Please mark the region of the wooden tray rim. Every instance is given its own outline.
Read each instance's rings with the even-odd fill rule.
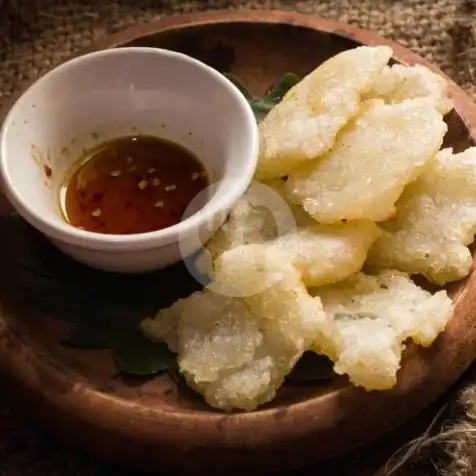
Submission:
[[[291,405],[285,409],[281,408],[264,409],[251,413],[240,413],[228,415],[221,413],[182,413],[144,407],[76,384],[68,372],[60,373],[56,363],[48,361],[44,355],[37,355],[17,330],[3,326],[0,319],[0,368],[16,383],[34,393],[36,402],[42,405],[59,404],[49,390],[38,386],[44,377],[55,383],[53,387],[73,390],[64,392],[60,404],[62,413],[67,412],[74,416],[73,420],[82,421],[86,426],[101,421],[104,415],[109,415],[107,425],[109,430],[124,435],[136,435],[147,440],[159,436],[150,429],[156,424],[160,425],[162,434],[166,435],[175,432],[175,439],[188,439],[191,432],[205,444],[212,444],[217,447],[229,445],[223,431],[233,438],[233,443],[244,448],[248,447],[247,438],[252,432],[254,445],[275,439],[282,428],[291,428],[287,435],[291,439],[312,433],[319,433],[319,415],[333,411],[331,399],[335,393]],[[373,32],[353,26],[348,26],[334,20],[293,12],[257,10],[229,10],[175,16],[156,20],[144,25],[137,25],[99,40],[80,54],[125,44],[137,38],[193,26],[197,27],[220,23],[244,23],[283,24],[323,31],[358,41],[364,35],[368,45],[386,44],[393,48],[395,57],[407,64],[424,64],[448,79],[451,94],[456,108],[468,127],[473,138],[476,134],[476,106],[470,96],[461,89],[437,67],[400,45]],[[468,368],[476,355],[476,329],[466,335],[466,346],[473,345],[472,354],[464,357],[459,365],[459,376]],[[462,309],[467,292],[457,298],[455,313],[459,313],[461,322],[470,320],[469,305]],[[382,433],[402,423],[403,419],[390,417],[382,429]],[[446,379],[430,400],[434,400],[453,383],[454,378]],[[335,391],[347,394],[346,400],[361,390],[349,385]],[[22,351],[17,354],[10,354],[7,349],[13,340],[22,343]],[[407,419],[413,416],[431,402],[427,400],[420,405],[414,405],[407,415]],[[426,374],[417,372],[412,387],[424,384]],[[476,276],[474,272],[468,279],[466,288],[476,284]],[[378,399],[386,404],[396,401],[394,391],[389,391],[394,397]],[[41,366],[42,378],[30,369],[36,369]],[[25,373],[25,360],[30,360],[29,372]],[[375,394],[368,393],[369,402],[374,401]],[[222,431],[211,431],[211,427],[219,426]],[[364,408],[363,398],[359,398],[360,407]],[[313,408],[319,408],[319,414],[314,412]],[[298,413],[305,417],[300,419]]]

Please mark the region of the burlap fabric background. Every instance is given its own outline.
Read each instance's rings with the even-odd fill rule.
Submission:
[[[156,0],[86,0],[82,1],[54,0],[0,0],[0,108],[7,103],[8,98],[42,73],[64,60],[73,52],[80,50],[102,35],[158,16],[209,9],[255,8],[296,10],[301,12],[335,18],[373,30],[398,41],[436,63],[463,87],[476,96],[472,63],[476,64],[476,44],[472,24],[476,17],[476,0],[319,0],[302,1],[282,0],[248,1],[216,0],[204,1]],[[3,404],[0,408],[0,476],[57,476],[122,474],[132,475],[130,471],[112,466],[96,459],[79,454],[44,434]],[[353,456],[343,463],[320,466],[311,473],[321,475],[372,474],[378,463],[388,456],[391,447],[418,433],[436,410],[436,405],[407,432],[393,439],[392,445],[377,445],[370,450]],[[429,468],[415,470],[412,474],[432,474]],[[454,398],[456,390],[444,399]],[[403,474],[411,474],[408,469]]]
[[[282,0],[247,1],[220,0],[198,1],[163,0],[117,0],[113,1],[89,0],[80,1],[56,0],[0,0],[0,107],[8,96],[44,71],[68,57],[71,52],[81,49],[102,34],[149,20],[159,15],[167,15],[200,10],[241,8],[275,8],[293,10],[335,18],[371,29],[397,40],[438,64],[461,85],[476,94],[476,87],[471,84],[471,67],[468,60],[472,59],[474,46],[471,28],[471,19],[476,8],[475,0],[316,0],[304,1]]]

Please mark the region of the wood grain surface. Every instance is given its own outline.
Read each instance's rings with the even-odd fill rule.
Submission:
[[[24,305],[16,282],[13,259],[30,246],[26,237],[12,229],[6,217],[10,210],[4,199],[1,204],[0,232],[5,244],[2,248],[0,343],[0,373],[17,406],[25,413],[61,437],[83,448],[116,461],[149,469],[185,474],[201,471],[211,474],[258,474],[303,466],[340,454],[374,439],[414,416],[438,397],[466,370],[476,355],[476,329],[472,314],[475,298],[476,277],[474,273],[449,289],[455,301],[455,312],[446,332],[428,350],[410,346],[405,355],[397,386],[388,392],[366,392],[350,385],[345,378],[337,378],[324,385],[285,384],[275,401],[256,412],[225,415],[208,407],[200,400],[180,392],[168,376],[146,381],[126,379],[118,374],[110,352],[75,350],[58,344],[67,329],[65,323],[35,312]],[[393,48],[395,59],[406,64],[424,64],[439,72],[436,68],[408,50],[373,33],[333,21],[288,12],[239,11],[199,14],[172,18],[134,27],[99,41],[91,50],[127,45],[155,46],[177,50],[201,59],[219,70],[235,73],[256,92],[263,92],[286,71],[304,74],[335,53],[362,44],[387,44]],[[471,99],[452,81],[448,80],[455,109],[447,118],[449,129],[444,143],[458,151],[472,145],[476,129],[476,108]],[[371,409],[372,418],[362,418]]]

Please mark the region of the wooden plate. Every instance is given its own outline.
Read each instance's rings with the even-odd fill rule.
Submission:
[[[456,301],[456,310],[448,329],[430,349],[408,348],[395,390],[384,392],[366,392],[349,385],[345,378],[336,378],[331,383],[306,385],[286,384],[272,404],[254,413],[224,415],[178,391],[174,383],[167,376],[144,382],[130,382],[118,376],[111,352],[76,350],[59,345],[59,340],[64,335],[65,324],[47,316],[40,315],[22,305],[20,293],[10,280],[11,256],[22,253],[21,240],[2,219],[3,264],[1,277],[0,366],[5,381],[3,388],[23,410],[62,437],[103,456],[144,468],[181,473],[251,474],[293,468],[338,454],[376,438],[417,413],[441,394],[464,372],[476,355],[476,331],[471,312],[475,297],[476,277],[474,273],[451,290]],[[271,83],[288,71],[304,75],[332,54],[360,44],[387,44],[393,47],[396,59],[407,64],[421,63],[438,70],[413,53],[371,32],[319,18],[284,12],[238,11],[202,14],[172,18],[138,26],[104,39],[94,46],[93,50],[126,45],[158,46],[181,51],[199,58],[220,70],[234,72],[257,92],[264,92]],[[476,124],[476,107],[465,93],[450,81],[450,89],[456,108],[448,117],[449,130],[445,144],[460,150],[472,145]],[[8,207],[3,199],[2,216],[8,214]]]

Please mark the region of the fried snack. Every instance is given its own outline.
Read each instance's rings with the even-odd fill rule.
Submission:
[[[476,147],[472,147],[459,154],[452,154],[452,149],[445,149],[439,152],[427,170],[414,182],[407,187],[397,203],[397,213],[394,218],[381,224],[384,232],[371,249],[368,260],[369,269],[394,268],[414,274],[422,274],[429,280],[440,285],[463,278],[469,274],[472,263],[472,256],[467,246],[473,241],[476,230]]]
[[[293,203],[287,198],[286,185],[286,181],[283,179],[276,179],[272,180],[261,181],[262,184],[271,188],[281,197],[288,207],[294,217],[295,223],[297,227],[304,227],[310,225],[315,225],[316,221],[305,211],[301,205]],[[285,229],[282,229],[279,236],[285,235]]]
[[[288,92],[280,104],[273,108],[260,125],[260,150],[256,178],[263,179],[283,177],[305,162],[319,157],[331,149],[338,131],[359,111],[361,95],[371,90],[379,74],[390,59],[392,51],[389,47],[383,46],[374,47],[362,46],[336,55],[322,64]]]
[[[208,292],[196,292],[188,298],[181,309],[178,327],[178,340],[179,362],[181,371],[190,374],[196,382],[211,382],[217,380],[221,373],[241,367],[252,360],[263,339],[256,317],[250,313],[245,305],[241,300],[233,299]]]
[[[190,386],[202,394],[210,405],[228,411],[234,408],[253,410],[259,405],[272,399],[299,356],[287,354],[279,344],[266,337],[261,319],[250,311],[244,300],[224,296],[205,290],[180,301],[181,305],[160,311],[154,319],[145,319],[141,326],[146,335],[156,341],[161,341],[165,334],[160,334],[161,322],[167,321],[170,329],[175,329],[176,335],[173,340],[177,346],[179,368]],[[169,333],[167,343],[171,343]]]
[[[269,242],[269,246],[286,254],[300,272],[304,283],[308,286],[320,286],[333,283],[346,278],[361,270],[370,248],[380,235],[381,231],[376,224],[370,221],[356,221],[334,225],[321,225],[317,223],[307,226],[298,227],[296,232],[287,234]]]
[[[287,348],[296,353],[301,353],[312,344],[322,340],[322,327],[326,320],[326,316],[323,312],[320,302],[315,300],[308,292],[298,271],[289,260],[287,255],[266,245],[252,244],[235,248],[224,253],[217,259],[215,269],[215,282],[208,287],[215,292],[242,297],[253,312],[268,321],[266,327],[268,331],[273,333],[275,342],[281,342],[281,346]]]
[[[213,261],[219,257],[223,252],[243,244],[254,243],[262,243],[275,237],[276,235],[276,227],[270,212],[265,207],[259,206],[255,206],[244,196],[236,202],[230,213],[227,220],[223,225],[206,245],[206,249],[210,254]]]
[[[371,221],[360,221],[331,225],[320,225],[298,205],[280,201],[285,194],[285,182],[280,180],[261,184],[269,187],[278,194],[274,207],[273,213],[265,206],[261,206],[256,196],[248,191],[233,209],[227,222],[214,236],[207,245],[205,251],[210,253],[212,264],[224,252],[242,245],[253,244],[264,244],[285,254],[288,262],[294,264],[302,276],[304,283],[308,286],[317,286],[332,283],[350,276],[360,270],[367,256],[368,250],[380,234],[380,229]],[[288,206],[294,220],[284,216],[282,206]],[[275,218],[275,214],[280,222],[279,237]],[[213,275],[213,271],[208,270],[208,275]]]
[[[452,302],[445,291],[440,291],[433,295],[414,284],[405,273],[387,270],[376,276],[371,276],[360,273],[345,281],[333,285],[315,289],[312,293],[320,297],[325,311],[332,322],[333,330],[327,354],[335,363],[334,371],[339,374],[347,374],[352,383],[370,390],[383,390],[395,386],[405,340],[410,338],[419,345],[429,346],[445,328],[452,314]]]
[[[253,182],[249,189],[235,204],[231,210],[227,220],[206,245],[206,249],[213,263],[223,252],[240,245],[270,241],[279,235],[295,231],[298,222],[315,222],[300,206],[289,203],[284,197],[284,181],[276,180],[261,183]]]
[[[290,200],[299,204],[319,222],[330,224],[344,220],[363,220],[382,221],[391,217],[395,212],[395,203],[406,185],[417,177],[440,147],[447,128],[440,113],[436,110],[431,100],[427,99],[407,100],[397,104],[387,105],[381,100],[368,100],[362,107],[359,115],[350,122],[340,134],[331,152],[323,160],[310,162],[290,174],[286,184],[287,193]]]
[[[210,405],[227,411],[236,408],[250,411],[273,398],[286,377],[305,350],[311,347],[323,350],[319,342],[327,340],[323,336],[328,320],[319,300],[309,295],[296,270],[277,252],[261,249],[265,245],[247,245],[239,254],[236,248],[221,255],[215,282],[202,292],[197,292],[166,309],[159,312],[155,318],[144,320],[141,327],[147,336],[156,341],[164,340],[178,355],[178,365],[189,385],[202,394]],[[228,289],[239,290],[245,297],[232,297],[222,293]],[[257,284],[263,288],[262,282],[265,286],[259,294],[247,295],[247,291],[255,291]]]
[[[203,394],[206,401],[214,407],[228,411],[239,409],[251,412],[261,405],[270,401],[276,396],[276,392],[283,383],[286,375],[290,372],[295,363],[284,356],[275,358],[271,344],[268,340],[255,358],[242,367],[222,376],[216,381],[206,384],[201,383],[197,384],[186,375],[187,382],[198,391]],[[259,357],[260,353],[264,357]]]
[[[368,390],[384,390],[392,388],[396,384],[398,371],[400,367],[401,357],[403,350],[403,345],[396,335],[395,331],[383,321],[361,316],[358,320],[341,318],[335,323],[335,338],[328,343],[334,342],[335,346],[329,356],[335,361],[334,370],[337,374],[348,375],[350,382],[356,386],[360,386]]]
[[[177,329],[179,318],[181,314],[183,306],[187,303],[187,298],[177,300],[172,306],[160,310],[155,318],[147,317],[140,322],[140,329],[147,338],[156,343],[165,343],[172,352],[177,353],[179,348],[178,343],[178,333]]]
[[[428,98],[432,100],[440,113],[443,115],[447,114],[453,107],[452,101],[449,98],[447,92],[447,84],[444,78],[422,65],[408,66],[396,64],[390,67],[385,67],[380,75],[371,91],[365,95],[369,98],[379,98],[384,99],[386,103],[397,103],[408,99],[421,98]]]

